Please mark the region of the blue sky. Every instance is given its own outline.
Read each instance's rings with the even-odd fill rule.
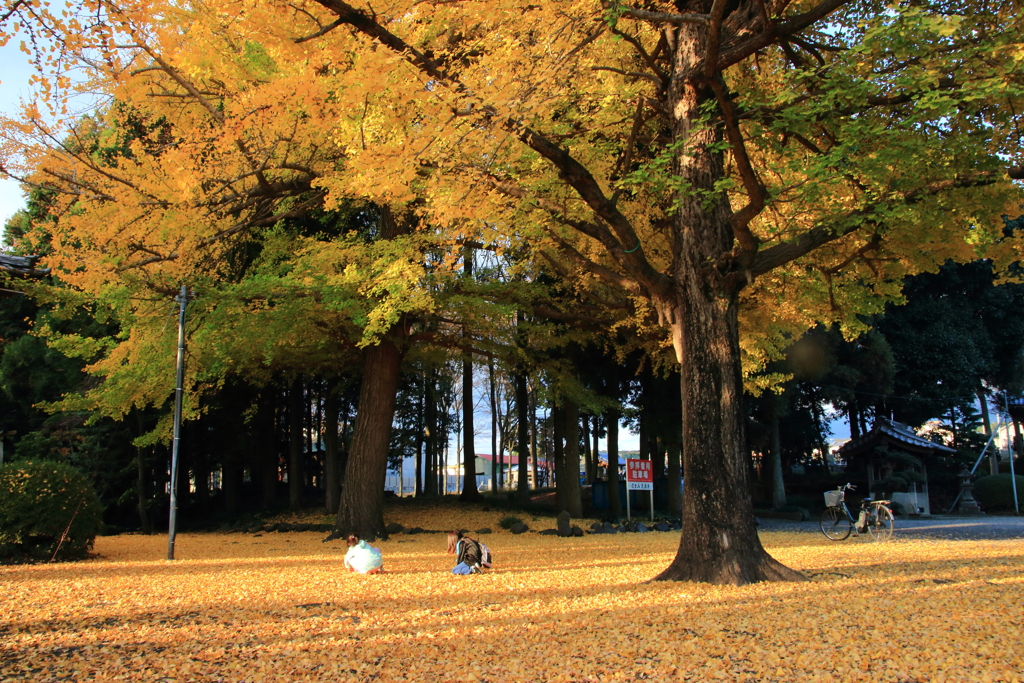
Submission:
[[[21,101],[28,98],[30,93],[28,82],[33,69],[26,54],[20,51],[20,41],[12,40],[0,49],[0,111],[0,116],[11,117],[17,113]],[[24,207],[24,200],[18,183],[8,179],[0,179],[0,225],[4,224],[16,211]]]

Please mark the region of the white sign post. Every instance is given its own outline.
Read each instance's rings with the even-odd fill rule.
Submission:
[[[651,510],[651,521],[654,522],[653,483],[653,470],[651,461],[638,459],[626,459],[626,497],[627,521],[631,520],[630,514],[631,508],[629,491],[634,490],[650,490]]]

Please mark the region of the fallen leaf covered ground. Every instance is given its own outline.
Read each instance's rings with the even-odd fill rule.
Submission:
[[[679,533],[597,535],[568,539],[530,533],[514,536],[496,526],[501,513],[477,511],[461,525],[453,508],[443,508],[434,519],[422,509],[404,524],[431,529],[492,527],[496,533],[482,537],[495,554],[496,568],[478,576],[453,577],[442,534],[397,535],[382,543],[386,574],[363,576],[344,571],[342,542],[322,543],[323,533],[179,534],[175,562],[166,561],[167,536],[123,535],[96,539],[96,557],[86,562],[0,568],[0,680],[147,681],[576,681],[1006,681],[1024,681],[1024,540],[978,541],[897,540],[884,544],[853,538],[838,544],[807,533],[763,532],[762,539],[773,556],[809,575],[809,582],[735,587],[646,582],[673,559]],[[522,518],[535,529],[549,528],[554,521]]]

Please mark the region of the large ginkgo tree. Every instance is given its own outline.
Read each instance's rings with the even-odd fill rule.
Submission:
[[[56,55],[88,66],[95,87],[144,109],[167,130],[133,145],[131,158],[112,168],[49,143],[28,155],[36,179],[62,187],[76,203],[62,244],[80,257],[83,243],[93,249],[82,278],[121,278],[123,273],[186,270],[253,226],[357,196],[392,208],[403,245],[427,225],[441,253],[455,254],[460,243],[514,244],[584,285],[600,281],[630,301],[638,324],[660,326],[680,365],[685,487],[680,552],[659,578],[736,584],[802,578],[766,554],[758,539],[750,501],[742,403],[744,366],[816,321],[841,322],[853,331],[859,318],[897,296],[904,275],[982,256],[1002,265],[1018,259],[1019,240],[1004,233],[1000,215],[1020,213],[1021,149],[1017,114],[1024,104],[1020,3],[721,0],[637,3],[409,0],[351,5],[339,0],[89,3],[73,20],[44,12],[35,2],[9,0],[6,14],[61,36]]]

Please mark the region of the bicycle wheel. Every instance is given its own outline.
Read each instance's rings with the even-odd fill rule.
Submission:
[[[879,506],[874,517],[868,522],[868,530],[874,540],[879,541],[884,541],[889,539],[893,536],[894,530],[894,519],[890,510],[883,506]]]
[[[820,518],[820,527],[823,534],[831,540],[836,541],[844,540],[850,535],[852,528],[852,523],[848,517],[841,508],[835,507],[828,507],[823,512]]]

